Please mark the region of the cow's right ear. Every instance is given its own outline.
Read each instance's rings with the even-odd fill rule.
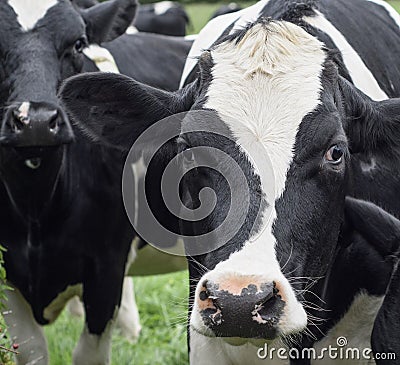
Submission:
[[[342,77],[339,77],[339,87],[343,97],[342,104],[345,110],[346,116],[344,125],[352,153],[373,153],[377,151],[381,152],[387,150],[394,151],[400,147],[400,98],[392,98],[379,101],[375,101]]]
[[[350,197],[346,197],[345,208],[346,224],[361,233],[383,257],[395,256],[399,256],[400,246],[400,221],[395,217],[376,205],[370,202]]]
[[[132,23],[136,15],[138,4],[137,0],[109,0],[80,11],[83,18],[86,24],[86,30],[89,43],[101,44],[99,43],[110,41],[125,33],[127,29]]]
[[[128,149],[143,132],[154,123],[164,118],[190,109],[193,98],[191,85],[179,91],[173,93],[160,90],[140,83],[126,76],[109,73],[94,72],[78,75],[66,80],[60,91],[60,96],[67,111],[73,122],[93,140],[102,142],[124,150]]]

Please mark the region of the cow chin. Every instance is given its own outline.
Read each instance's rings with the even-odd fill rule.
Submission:
[[[190,325],[192,330],[207,337],[220,337],[230,345],[239,346],[250,343],[256,346],[278,340],[283,337],[303,331],[307,325],[307,315],[302,305],[297,299],[291,286],[282,273],[272,276],[256,275],[228,272],[221,272],[213,270],[203,276],[197,286],[194,304],[190,320]]]

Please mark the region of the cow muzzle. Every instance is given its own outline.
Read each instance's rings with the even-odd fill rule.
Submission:
[[[198,289],[196,299],[197,307],[203,323],[216,337],[243,338],[273,340],[279,335],[278,325],[285,306],[285,301],[280,292],[279,285],[275,282],[265,282],[259,278],[252,276],[238,276],[225,281],[214,282],[209,280],[204,280]]]
[[[64,111],[54,104],[43,102],[26,102],[28,101],[14,104],[7,108],[0,130],[0,144],[4,146],[17,147],[39,147],[56,146],[71,143],[74,138],[72,127]]]

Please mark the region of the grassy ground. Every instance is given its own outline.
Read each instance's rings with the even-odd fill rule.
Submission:
[[[114,335],[113,342],[112,365],[184,365],[188,363],[187,356],[186,336],[187,286],[187,272],[159,276],[135,278],[135,289],[137,302],[141,316],[142,332],[138,343],[132,345],[118,335]],[[83,324],[83,320],[75,318],[65,311],[54,325],[44,327],[48,339],[50,354],[50,365],[64,365],[71,364],[71,354],[80,334]]]
[[[393,6],[399,13],[400,11],[400,0],[388,0],[387,2]]]

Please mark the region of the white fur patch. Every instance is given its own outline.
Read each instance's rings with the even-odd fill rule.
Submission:
[[[20,119],[21,117],[22,122],[26,123],[25,120],[27,120],[29,112],[30,107],[30,103],[28,102],[23,102],[18,109],[19,115]]]
[[[182,87],[190,73],[197,64],[197,60],[203,51],[209,49],[222,34],[229,25],[235,22],[234,30],[239,29],[249,23],[257,20],[261,11],[270,0],[261,0],[254,5],[234,13],[230,13],[222,15],[209,21],[205,27],[201,30],[188,55],[181,78],[180,87]]]
[[[281,360],[276,356],[272,359],[262,359],[257,356],[258,346],[248,343],[242,345],[236,346],[228,344],[224,339],[208,337],[202,335],[191,329],[190,332],[190,365],[207,365],[211,364],[220,365],[289,365],[289,360]],[[280,345],[275,346],[278,348],[283,347]]]
[[[184,37],[184,40],[189,41],[194,41],[198,38],[198,34],[190,34],[192,35],[188,35]]]
[[[293,150],[298,129],[304,117],[318,106],[320,93],[322,87],[320,77],[326,56],[323,50],[323,44],[296,25],[285,22],[273,22],[266,27],[260,24],[254,26],[237,45],[232,42],[223,43],[211,51],[214,64],[212,71],[212,81],[209,87],[205,107],[215,110],[230,129],[260,175],[262,186],[272,210],[272,219],[264,216],[262,232],[249,240],[240,251],[234,253],[225,261],[218,264],[215,269],[204,275],[202,280],[207,279],[216,283],[226,275],[247,276],[260,276],[267,282],[275,281],[279,285],[282,295],[286,300],[286,306],[279,325],[280,330],[286,334],[302,330],[307,324],[306,312],[296,298],[293,290],[281,270],[276,257],[275,248],[276,240],[272,233],[272,225],[276,215],[274,204],[284,191],[287,172],[293,158]],[[194,309],[191,324],[198,329],[203,329],[202,320]],[[270,160],[273,172],[265,168],[266,157]],[[272,191],[270,186],[276,186]],[[199,284],[197,296],[201,287]]]
[[[6,290],[7,300],[4,302],[7,310],[4,316],[8,329],[8,335],[11,341],[19,344],[18,354],[16,357],[17,365],[33,364],[42,365],[49,364],[47,345],[43,329],[35,320],[30,306],[17,288],[13,288],[13,290]]]
[[[364,63],[360,56],[356,52],[347,41],[343,35],[327,20],[323,14],[316,10],[316,16],[312,17],[304,17],[304,19],[307,23],[329,35],[332,40],[338,49],[342,54],[344,63],[348,70],[355,86],[363,92],[373,99],[378,101],[387,99],[388,98],[386,94],[381,88],[371,72]]]
[[[122,292],[121,302],[116,321],[116,326],[121,333],[126,339],[132,343],[135,343],[137,340],[141,331],[141,328],[138,308],[135,300],[134,285],[132,277],[125,277],[124,280]]]
[[[137,34],[139,32],[137,28],[136,27],[131,25],[131,26],[128,27],[126,31],[126,34],[130,35],[133,34]]]
[[[81,335],[78,343],[74,351],[73,356],[73,365],[95,365],[102,364],[106,365],[110,364],[111,342],[112,329],[114,324],[114,320],[111,320],[107,325],[104,331],[101,335],[90,334],[86,325]],[[116,307],[115,314],[117,311]]]
[[[44,17],[44,16],[49,9],[58,3],[58,0],[42,0],[38,1],[26,0],[8,0],[9,5],[12,7],[17,15],[19,23],[24,30],[32,29],[39,20]]]
[[[94,62],[101,72],[108,72],[119,73],[119,70],[115,60],[111,53],[107,49],[97,45],[91,45],[84,49],[83,53]]]
[[[378,165],[375,157],[371,157],[369,161],[360,161],[360,165],[361,171],[365,174],[369,174],[373,173],[376,169]]]
[[[142,179],[143,179],[146,173],[147,167],[145,166],[143,157],[140,158],[140,159],[131,165],[132,170],[135,181],[134,182],[134,195],[135,197],[139,197],[139,184],[141,180]],[[134,204],[134,226],[136,227],[138,223],[139,211],[139,200],[140,199],[136,198]]]
[[[371,335],[375,319],[379,309],[383,301],[383,297],[371,296],[365,293],[360,293],[355,298],[349,309],[342,319],[337,323],[335,327],[330,330],[326,337],[319,342],[314,346],[319,354],[323,348],[327,348],[331,345],[333,347],[337,347],[337,339],[340,337],[345,337],[347,341],[346,348],[350,348],[359,349],[361,354],[363,350],[371,348]],[[323,362],[324,365],[349,364],[370,365],[376,363],[366,359],[362,360],[346,360],[330,359],[327,355]],[[321,361],[313,361],[312,365],[318,365]]]
[[[161,15],[165,13],[170,9],[174,7],[174,3],[171,1],[161,1],[163,2],[158,2],[154,4],[154,9],[155,15]]]
[[[48,320],[50,323],[57,319],[58,316],[64,308],[68,301],[75,296],[82,297],[82,284],[77,284],[79,285],[68,286],[64,292],[58,294],[56,298],[46,307],[43,314],[44,318]]]

